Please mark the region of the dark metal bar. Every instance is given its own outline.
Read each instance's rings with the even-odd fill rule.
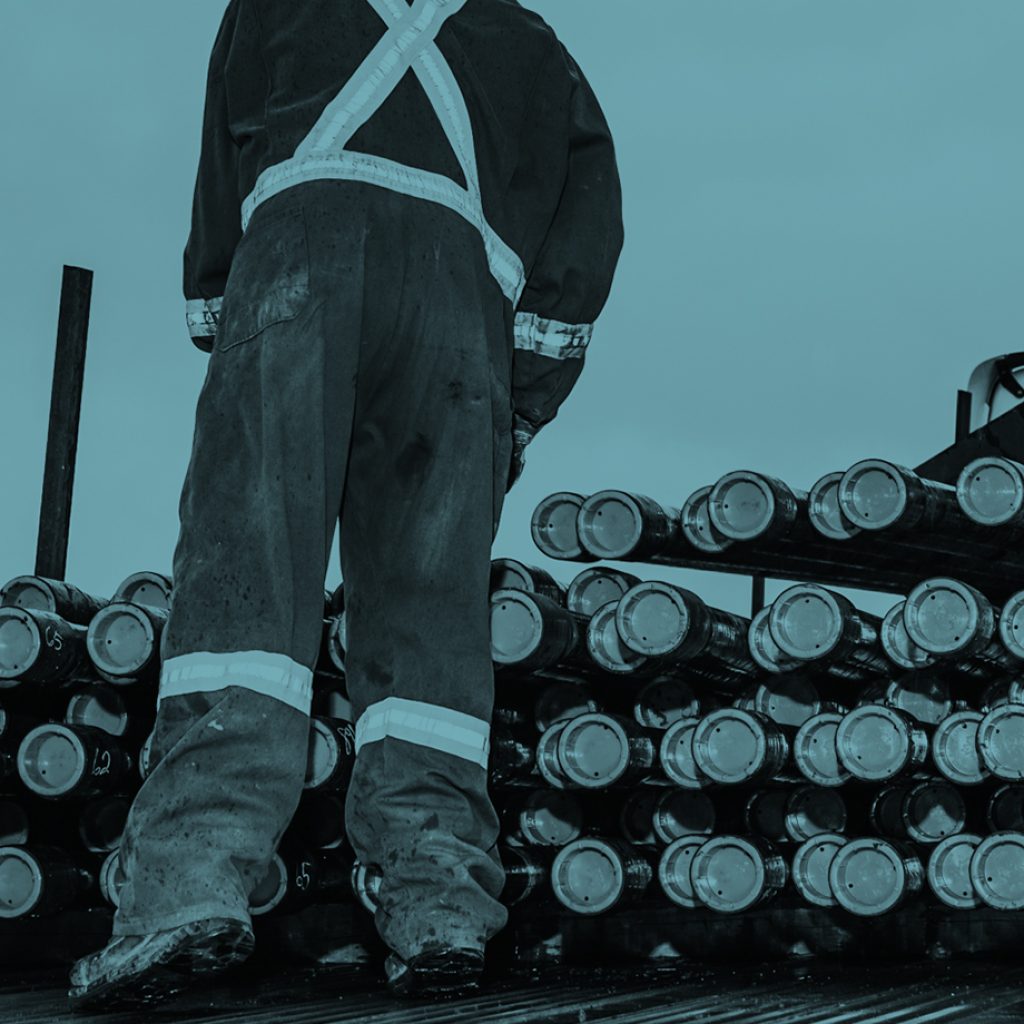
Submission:
[[[63,273],[46,453],[37,546],[35,574],[62,581],[65,575],[82,391],[93,278],[93,271],[65,265]]]
[[[754,575],[751,581],[751,619],[765,607],[765,585],[766,581],[764,576]]]
[[[972,395],[969,391],[961,389],[957,393],[955,432],[955,442],[959,443],[969,436],[971,429]]]

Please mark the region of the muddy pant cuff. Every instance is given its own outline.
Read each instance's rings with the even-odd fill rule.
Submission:
[[[424,917],[409,915],[409,919],[397,924],[395,918],[378,920],[378,930],[386,944],[405,962],[423,952],[441,947],[474,949],[483,952],[486,944],[500,929],[505,923],[505,914],[500,922],[496,921],[489,926],[453,921],[451,914],[441,913]],[[407,927],[415,919],[415,928]]]
[[[123,921],[119,915],[115,916],[112,932],[112,937],[147,935],[176,928],[191,923],[215,918],[237,920],[251,927],[251,916],[247,913],[240,913],[237,909],[227,908],[220,904],[209,903],[179,910],[174,913],[151,917],[138,917]]]

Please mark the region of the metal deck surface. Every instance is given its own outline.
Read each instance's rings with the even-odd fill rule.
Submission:
[[[203,1024],[429,1024],[455,1022],[470,1024],[588,1024],[673,1024],[677,1022],[716,1024],[927,1024],[962,1021],[1002,1024],[1024,1020],[1024,967],[1002,963],[929,963],[886,966],[796,963],[753,968],[676,966],[613,969],[547,968],[493,978],[476,998],[437,1003],[395,1000],[386,994],[375,973],[360,968],[240,969],[219,984],[190,992],[146,1013],[70,1014],[64,999],[64,972],[59,970],[0,975],[0,1020],[5,1024],[42,1024],[53,1021],[73,1021],[79,1024],[128,1024],[143,1020]]]

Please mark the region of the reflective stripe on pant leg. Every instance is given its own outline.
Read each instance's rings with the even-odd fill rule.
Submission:
[[[465,759],[486,768],[489,754],[489,723],[479,718],[438,705],[396,697],[389,698],[369,706],[356,724],[356,753],[367,744],[389,738],[402,740]]]
[[[158,700],[193,693],[209,693],[235,685],[279,701],[305,714],[309,714],[312,698],[312,671],[282,654],[263,651],[249,651],[225,653],[213,653],[204,651],[170,658],[162,666]]]

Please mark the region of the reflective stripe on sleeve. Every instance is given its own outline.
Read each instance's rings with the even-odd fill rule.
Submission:
[[[516,313],[514,328],[514,348],[562,360],[582,357],[593,333],[593,324],[566,324],[531,313]]]
[[[194,693],[209,693],[231,686],[238,686],[282,702],[305,714],[309,714],[312,698],[312,671],[282,654],[262,651],[245,651],[226,653],[198,652],[167,659],[162,666],[158,699]]]
[[[189,332],[191,337],[203,337],[216,335],[219,314],[222,306],[223,298],[219,297],[212,299],[203,299],[187,300],[186,305],[186,319]]]
[[[390,697],[368,707],[356,724],[356,753],[365,745],[388,738],[397,739],[466,759],[486,769],[489,753],[489,723],[481,719],[438,705],[396,697]]]

